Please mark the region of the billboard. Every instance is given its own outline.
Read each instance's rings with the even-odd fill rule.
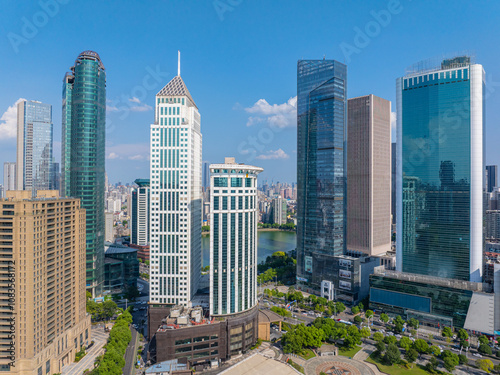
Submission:
[[[344,281],[340,280],[339,281],[339,288],[347,290],[351,290],[351,283],[349,282]]]
[[[339,269],[339,276],[343,278],[350,279],[351,279],[351,271],[343,270],[344,269]]]
[[[341,259],[339,261],[339,265],[340,267],[344,267],[348,268],[352,267],[352,262],[351,260]]]
[[[305,256],[305,272],[313,273],[313,260],[311,256]]]

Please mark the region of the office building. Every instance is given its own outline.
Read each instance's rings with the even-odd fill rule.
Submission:
[[[38,101],[22,101],[17,104],[17,157],[16,168],[17,190],[31,190],[36,197],[36,190],[48,190],[53,188],[53,135],[52,112],[52,106]]]
[[[397,171],[396,164],[397,157],[396,141],[391,144],[391,206],[392,224],[395,225],[397,220],[396,209],[396,175]]]
[[[105,249],[104,276],[104,286],[105,290],[114,293],[126,292],[130,287],[137,287],[137,279],[139,276],[139,263],[137,254],[139,250],[119,244],[106,244]]]
[[[326,258],[343,255],[345,251],[345,225],[345,182],[346,178],[345,167],[345,146],[347,123],[347,66],[334,60],[299,60],[297,68],[297,234],[297,279],[299,287],[318,291],[325,276],[312,267],[314,258],[319,256]]]
[[[209,167],[210,163],[206,161],[203,161],[202,166],[202,186],[204,193],[210,186],[210,171]]]
[[[14,190],[16,190],[16,163],[14,162],[5,162],[4,165],[4,172],[3,183],[5,191]]]
[[[82,346],[90,345],[91,339],[90,316],[86,314],[85,267],[85,210],[81,209],[79,200],[72,198],[58,198],[58,192],[38,190],[36,198],[32,198],[32,191],[8,191],[6,199],[0,201],[0,230],[4,238],[9,237],[9,240],[0,242],[0,271],[3,282],[0,287],[4,298],[0,300],[2,315],[0,322],[0,337],[2,341],[0,348],[0,370],[17,375],[52,374],[61,372],[62,367],[73,362],[76,354]]]
[[[105,242],[114,242],[114,214],[106,211],[105,216]]]
[[[404,77],[397,79],[397,235],[397,270],[410,273],[477,282],[481,282],[483,265],[483,201],[484,163],[483,157],[484,117],[484,71],[481,65],[473,63],[468,55],[444,60],[436,66],[417,64]]]
[[[98,54],[92,51],[84,51],[78,56],[70,73],[66,73],[63,82],[62,128],[62,152],[61,191],[63,196],[79,198],[82,206],[86,211],[86,241],[87,251],[86,266],[87,270],[86,281],[86,287],[95,296],[101,295],[104,281],[104,272],[103,268],[104,254],[105,219],[104,214],[105,170],[105,134],[106,112],[106,75],[104,66]]]
[[[225,162],[221,164],[210,164],[212,193],[211,197],[210,224],[210,316],[239,314],[257,306],[257,233],[258,213],[257,190],[257,177],[264,169],[242,164],[236,164],[234,158],[225,158]]]
[[[150,239],[150,233],[149,226],[150,216],[149,212],[150,204],[150,179],[136,179],[135,184],[139,186],[132,190],[131,224],[131,243],[136,245],[143,246],[149,245]]]
[[[200,113],[180,74],[180,67],[178,74],[156,95],[155,112],[155,122],[151,126],[151,151],[150,174],[151,178],[150,235],[150,267],[151,271],[150,300],[152,304],[181,305],[187,306],[193,295],[197,292],[201,269],[202,183],[202,138],[200,126]]]
[[[492,192],[494,188],[498,186],[498,166],[496,165],[488,165],[490,166],[486,166],[486,190],[489,194],[490,193]]]
[[[4,197],[4,189],[3,185],[0,185],[0,199],[3,199]]]
[[[485,216],[485,237],[489,240],[500,240],[500,210],[487,210]]]
[[[282,225],[287,223],[287,200],[280,196],[276,196],[272,199],[271,208],[271,219],[270,221],[274,224]]]
[[[348,100],[347,174],[347,251],[367,255],[378,255],[383,254],[391,250],[391,126],[390,122],[391,102],[373,95],[368,95]]]

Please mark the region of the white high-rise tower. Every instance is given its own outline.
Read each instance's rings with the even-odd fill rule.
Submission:
[[[202,137],[200,129],[200,115],[196,105],[180,75],[181,70],[156,96],[155,111],[155,123],[151,125],[150,144],[151,153],[150,170],[151,181],[150,222],[151,253],[150,258],[150,302],[156,304],[177,304],[188,306],[193,295],[197,292],[201,270],[201,237],[202,215],[201,175],[202,153]]]

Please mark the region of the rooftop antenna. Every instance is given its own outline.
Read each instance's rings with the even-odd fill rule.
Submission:
[[[180,76],[180,52],[178,49],[178,76]]]

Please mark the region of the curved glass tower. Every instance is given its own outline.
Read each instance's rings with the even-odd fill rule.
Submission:
[[[81,205],[86,211],[86,286],[96,296],[101,295],[103,286],[104,236],[105,229],[104,210],[105,152],[106,83],[106,76],[105,69],[98,54],[92,51],[84,51],[77,58],[71,72],[66,74],[63,81],[62,146],[62,182],[61,191],[62,195],[81,199]]]

